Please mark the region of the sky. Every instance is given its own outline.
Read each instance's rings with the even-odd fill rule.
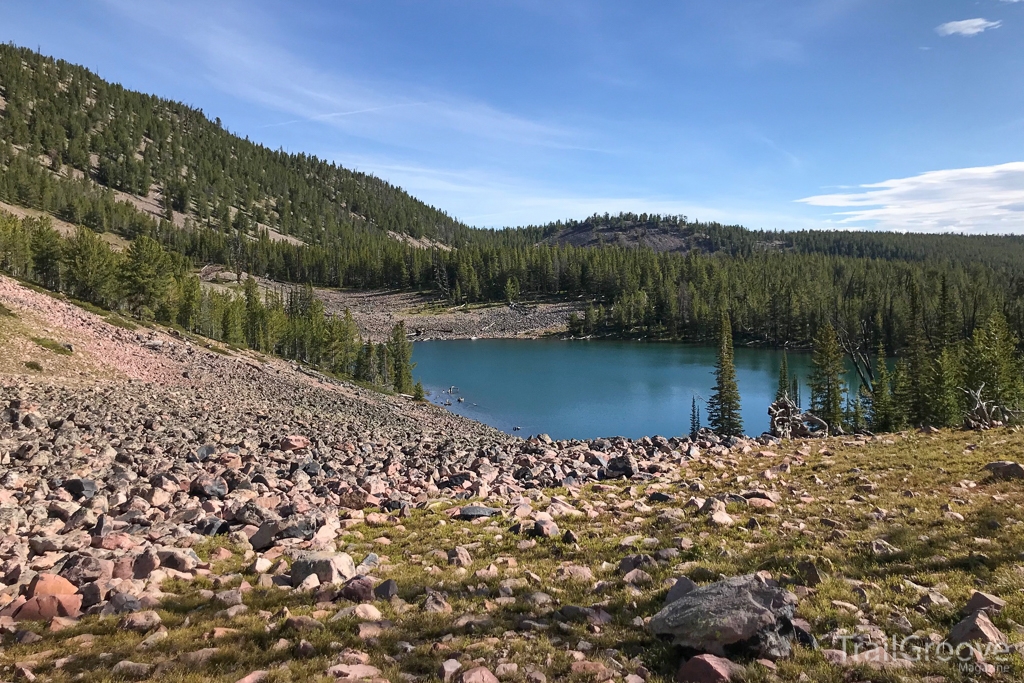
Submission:
[[[312,154],[385,179],[471,225],[490,227],[524,225],[624,211],[671,214],[767,229],[825,228],[1024,233],[1024,0],[700,0],[630,3],[601,0],[202,0],[4,0],[0,5],[0,38],[91,68],[105,79],[200,108],[233,132],[272,148]]]

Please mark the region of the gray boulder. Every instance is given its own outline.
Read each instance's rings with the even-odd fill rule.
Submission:
[[[989,471],[995,479],[1020,479],[1024,478],[1024,465],[1011,461],[998,461],[986,464],[983,469]]]
[[[792,621],[797,603],[796,596],[781,588],[771,585],[758,575],[751,574],[727,579],[695,589],[672,602],[651,618],[648,629],[658,637],[671,638],[674,643],[690,650],[721,656],[746,656],[773,660],[789,656],[792,641],[796,636]]]
[[[299,586],[309,575],[316,574],[321,585],[328,584],[339,584],[355,575],[355,566],[351,557],[345,553],[336,553],[321,552],[319,553],[307,553],[297,558],[291,565],[291,578],[293,586]]]

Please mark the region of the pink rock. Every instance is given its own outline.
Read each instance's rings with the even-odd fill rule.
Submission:
[[[26,595],[30,598],[43,596],[64,595],[70,595],[76,593],[77,589],[70,581],[56,574],[40,573],[33,579],[28,588]]]
[[[327,674],[336,677],[337,680],[363,680],[376,678],[381,675],[380,670],[372,665],[364,664],[339,664],[328,669]]]
[[[129,550],[137,547],[137,542],[129,534],[118,532],[114,532],[101,537],[94,537],[92,540],[93,547],[109,550]]]
[[[18,621],[32,621],[47,620],[57,617],[77,618],[80,614],[82,599],[82,595],[68,595],[45,595],[28,599],[13,615],[14,619]]]
[[[289,435],[282,438],[279,443],[280,450],[289,451],[307,448],[309,445],[309,440],[307,437],[298,435]]]
[[[681,665],[674,679],[679,683],[728,683],[743,671],[743,667],[726,659],[712,655],[706,654],[692,658]]]
[[[257,670],[238,680],[236,683],[258,683],[268,678],[269,672],[264,670]]]
[[[462,673],[460,679],[461,683],[498,683],[497,677],[488,669],[482,666],[478,666],[467,670]]]

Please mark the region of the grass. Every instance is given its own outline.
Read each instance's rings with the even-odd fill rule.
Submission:
[[[973,589],[996,594],[1009,603],[993,620],[1012,642],[1024,641],[1024,565],[1024,482],[989,481],[981,467],[992,460],[1017,459],[1024,448],[1024,434],[1011,429],[986,433],[911,434],[865,442],[833,440],[824,454],[819,443],[781,445],[777,456],[733,455],[692,460],[664,485],[619,480],[572,490],[532,491],[534,510],[545,510],[554,495],[594,514],[556,518],[561,531],[572,530],[581,538],[577,546],[549,538],[520,549],[523,538],[508,531],[515,520],[499,518],[476,523],[451,520],[444,510],[463,501],[438,499],[379,526],[362,521],[340,533],[338,546],[359,561],[370,551],[386,558],[373,575],[397,580],[401,601],[374,603],[393,625],[372,641],[359,640],[355,616],[330,617],[350,603],[317,605],[312,593],[257,588],[245,594],[249,612],[232,620],[217,616],[219,608],[200,592],[257,580],[244,572],[250,561],[224,537],[205,540],[194,549],[206,561],[217,548],[226,547],[233,555],[212,565],[215,573],[229,576],[218,588],[207,577],[164,584],[168,596],[160,611],[171,636],[151,651],[134,649],[144,636],[116,631],[116,617],[87,616],[74,628],[54,634],[40,628],[42,643],[10,646],[0,656],[1,677],[12,671],[11,664],[52,649],[36,672],[53,681],[103,681],[109,666],[122,659],[165,665],[164,680],[232,682],[256,669],[269,669],[272,681],[327,681],[323,673],[344,647],[360,650],[393,682],[408,673],[433,683],[441,661],[453,657],[469,666],[478,659],[493,670],[502,661],[518,663],[519,673],[510,681],[523,683],[527,669],[541,670],[551,682],[591,680],[570,671],[575,651],[624,675],[645,667],[651,683],[670,682],[681,655],[634,624],[661,609],[668,579],[684,574],[704,584],[718,576],[765,570],[789,585],[800,583],[801,561],[812,559],[828,576],[802,600],[797,611],[827,648],[827,635],[862,628],[861,619],[893,636],[897,619],[905,618],[921,637],[946,637]],[[844,670],[828,664],[820,652],[798,647],[792,659],[779,662],[775,674],[751,663],[746,681],[843,681],[923,682],[936,675],[951,683],[974,681],[975,677],[948,664],[922,663],[898,674]],[[717,529],[684,504],[689,497],[742,492],[762,485],[783,496],[777,508],[764,511],[729,504],[736,526]],[[627,554],[677,548],[679,556],[645,568],[654,582],[635,588],[624,584],[615,566]],[[597,628],[554,618],[560,605],[597,605],[611,614],[612,621]],[[325,628],[302,634],[280,627],[273,615],[282,608],[319,618]],[[919,595],[906,581],[940,590],[953,604],[948,609],[915,610]],[[452,614],[430,614],[420,610],[427,589],[442,591],[453,608]],[[558,568],[568,563],[591,567],[598,583],[557,580]],[[177,662],[178,653],[216,646],[220,651],[204,666]],[[442,555],[457,544],[467,547],[475,561],[465,570],[450,566]],[[999,662],[1011,668],[1003,680],[1021,680],[1024,662],[1014,654]],[[872,554],[869,544],[880,538],[899,548],[891,557]],[[524,597],[539,590],[552,596],[551,606],[532,606]],[[300,659],[293,649],[301,638],[313,644],[315,656]],[[97,634],[92,648],[78,648],[71,639],[85,632]],[[519,624],[527,617],[547,623],[546,631],[524,631]],[[513,601],[500,600],[503,580],[516,579]],[[238,630],[216,642],[204,638],[216,626]],[[657,489],[676,497],[671,503],[653,503],[646,497]],[[488,618],[472,628],[458,624],[465,614]],[[73,658],[58,670],[49,663],[67,655]],[[499,576],[475,575],[493,563]],[[750,517],[760,522],[757,530],[744,528]],[[859,595],[852,582],[862,582],[867,599]],[[282,638],[289,642],[283,650],[273,647]],[[692,539],[692,547],[682,548],[681,538]],[[627,535],[641,538],[623,546]]]
[[[25,363],[25,366],[31,370],[38,372],[43,372],[43,366],[39,362],[35,361],[29,361]]]
[[[33,337],[32,340],[41,347],[49,350],[60,355],[72,355],[73,351],[62,343],[52,339],[40,337]]]
[[[12,311],[0,302],[0,317],[10,317],[12,318],[17,316]]]
[[[104,319],[110,325],[131,331],[138,330],[139,325],[116,314],[108,314]]]

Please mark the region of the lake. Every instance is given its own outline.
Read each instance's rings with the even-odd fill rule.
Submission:
[[[451,399],[450,411],[510,433],[520,426],[519,435],[546,433],[556,439],[585,439],[615,435],[636,438],[646,435],[680,436],[689,433],[691,402],[697,396],[703,426],[708,421],[704,401],[711,395],[716,349],[684,344],[589,340],[526,340],[492,339],[418,342],[414,346],[415,378],[422,382],[432,402],[439,404]],[[769,428],[767,408],[774,398],[783,351],[758,348],[735,348],[735,361],[745,432],[756,436]],[[805,382],[811,371],[810,353],[788,353],[790,372],[800,378],[802,403],[806,406],[810,395]],[[441,394],[453,385],[459,388],[456,395]],[[857,381],[854,374],[847,381]]]

